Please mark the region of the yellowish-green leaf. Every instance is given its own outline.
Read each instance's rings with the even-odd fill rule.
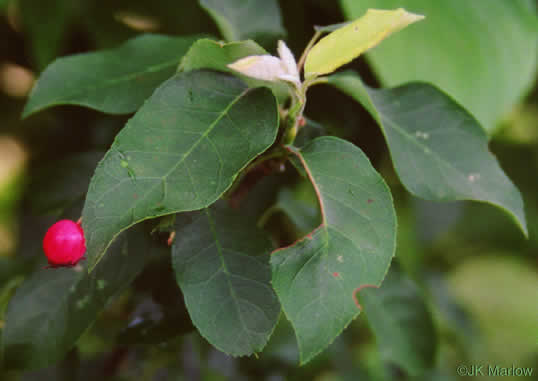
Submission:
[[[305,64],[305,77],[308,78],[330,73],[359,56],[359,55],[375,46],[390,35],[399,31],[409,25],[424,18],[424,16],[408,12],[402,8],[394,10],[385,10],[369,9],[365,15],[351,23],[341,27],[319,41],[308,54]]]

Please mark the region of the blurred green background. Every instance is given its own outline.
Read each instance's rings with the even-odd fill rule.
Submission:
[[[507,17],[493,16],[477,26],[473,12],[489,7],[489,1],[473,1],[473,9],[457,8],[437,14],[422,1],[342,1],[342,8],[335,1],[315,0],[281,1],[280,5],[288,42],[297,57],[311,37],[314,25],[326,25],[359,16],[365,6],[405,7],[417,11],[431,12],[437,23],[429,26],[436,32],[420,31],[420,39],[412,49],[414,35],[405,35],[349,65],[372,86],[392,85],[411,79],[432,80],[477,114],[492,136],[490,148],[523,195],[530,234],[527,241],[505,214],[490,206],[471,202],[435,203],[412,198],[403,188],[395,174],[381,134],[367,113],[346,97],[327,87],[312,88],[305,114],[330,134],[346,137],[363,149],[392,188],[399,220],[397,262],[417,286],[434,318],[435,338],[434,365],[419,378],[426,380],[458,380],[457,365],[483,364],[532,367],[538,375],[538,90],[536,79],[537,18],[534,1],[515,2],[525,10]],[[0,330],[7,303],[19,284],[35,269],[45,264],[40,244],[45,231],[61,214],[81,203],[95,165],[129,116],[108,116],[81,107],[56,107],[21,121],[20,116],[27,96],[37,76],[55,57],[113,47],[140,32],[179,34],[206,33],[220,37],[218,29],[195,0],[45,0],[0,0]],[[283,317],[265,350],[256,358],[230,358],[210,346],[191,326],[170,268],[169,258],[166,253],[150,263],[130,288],[101,314],[97,322],[87,331],[62,363],[40,371],[0,373],[0,380],[236,380],[362,380],[409,379],[371,333],[368,322],[361,314],[321,356],[299,368],[297,346],[289,323]],[[269,231],[282,243],[308,232],[317,210],[309,189],[289,175],[287,191],[270,195],[273,206],[267,217]],[[487,48],[485,54],[447,41],[447,35]],[[462,27],[445,33],[442,28],[458,14],[457,25],[474,25],[462,35]],[[416,69],[417,61],[429,65],[430,74]],[[517,40],[530,37],[522,24],[531,25],[530,43]],[[473,73],[454,84],[453,76],[466,76],[465,68]],[[271,189],[271,178],[259,186]],[[292,199],[299,201],[299,207],[289,208]]]

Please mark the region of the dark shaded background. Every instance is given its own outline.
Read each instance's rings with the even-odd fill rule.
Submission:
[[[537,274],[538,230],[538,93],[537,87],[508,115],[492,138],[491,149],[524,196],[530,236],[527,241],[505,214],[487,205],[463,202],[438,204],[415,199],[402,188],[392,168],[383,138],[368,114],[347,97],[328,87],[313,87],[305,115],[323,125],[332,134],[346,137],[362,148],[393,189],[399,220],[397,260],[422,288],[434,316],[439,340],[434,367],[424,380],[456,380],[456,365],[478,363],[530,366],[538,373],[538,278]],[[44,232],[66,206],[81,200],[95,164],[129,116],[109,116],[79,107],[55,107],[21,122],[20,115],[34,78],[56,57],[112,47],[143,31],[176,34],[208,33],[219,36],[217,28],[195,1],[152,0],[37,1],[12,1],[0,12],[0,281],[1,295],[7,295],[36,267],[44,262],[39,249]],[[260,358],[231,358],[215,350],[192,329],[166,255],[153,261],[134,283],[133,287],[108,308],[60,365],[36,372],[13,372],[0,375],[0,380],[227,380],[360,380],[407,379],[401,370],[382,359],[362,315],[322,355],[299,369],[296,343],[288,322],[282,320]],[[343,18],[334,2],[321,0],[280,1],[291,50],[298,56],[312,34],[312,26],[341,22]],[[268,227],[283,244],[299,234],[284,212],[273,216]],[[379,84],[363,58],[351,64],[371,86]],[[144,321],[134,329],[125,329],[135,316]],[[0,328],[7,298],[3,296],[0,300]],[[286,181],[295,182],[293,172]]]

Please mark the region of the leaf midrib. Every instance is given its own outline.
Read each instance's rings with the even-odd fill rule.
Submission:
[[[85,103],[87,102],[76,101],[68,98],[74,98],[99,89],[102,89],[113,86],[119,83],[128,81],[147,73],[155,73],[174,66],[180,62],[182,58],[179,58],[152,66],[148,66],[142,71],[138,71],[114,78],[102,81],[99,85],[87,86],[76,89],[79,91],[73,91],[72,93],[64,94],[60,97],[54,99],[38,108],[32,109],[23,113],[25,117],[52,105],[58,104],[58,102],[76,104]]]
[[[359,253],[362,251],[355,241],[349,237],[344,233],[331,224],[327,222],[325,210],[325,206],[323,198],[326,197],[332,198],[339,202],[342,202],[328,195],[323,196],[323,195],[319,188],[318,183],[315,178],[307,162],[302,154],[299,150],[294,149],[290,147],[291,148],[291,152],[297,156],[301,162],[314,188],[316,196],[320,205],[322,222],[317,228],[311,231],[308,235],[312,235],[318,228],[322,228],[325,233],[325,241],[324,246],[328,247],[330,239],[329,229],[332,229],[348,239]],[[326,151],[318,152],[318,154],[325,153]],[[359,214],[362,217],[369,221],[367,218]],[[350,209],[357,213],[353,208],[348,208]],[[349,183],[347,184],[354,185]]]
[[[347,93],[354,99],[364,106],[366,110],[370,113],[380,126],[387,142],[388,138],[386,130],[390,128],[405,138],[405,139],[421,149],[425,155],[429,155],[441,166],[453,170],[460,179],[460,183],[468,185],[466,176],[461,170],[455,167],[448,161],[447,161],[434,150],[431,150],[429,146],[422,144],[405,130],[384,113],[380,112],[378,106],[371,96],[370,91],[376,91],[366,87],[359,79],[353,76],[349,76],[342,75],[341,77],[345,84],[350,80],[357,80],[365,91],[363,93],[369,104],[365,105],[361,98],[354,96],[352,91],[348,91],[345,87],[340,85],[336,81],[335,86]],[[496,198],[491,196],[487,189],[484,189],[479,183],[475,183],[475,189],[482,194],[484,199],[490,203],[499,202]],[[471,196],[465,195],[461,190],[457,190],[457,194],[458,199],[471,200],[476,200],[481,201],[478,197],[474,195],[473,187],[469,185],[471,190]],[[499,204],[500,207],[512,213],[510,209]],[[340,76],[334,76],[335,79],[340,79]],[[392,156],[392,151],[389,144],[389,148]]]
[[[384,113],[381,113],[376,103],[373,99],[368,88],[361,83],[364,86],[365,94],[368,98],[369,103],[373,106],[373,110],[370,111],[370,107],[366,109],[375,114],[374,117],[380,125],[387,140],[389,139],[385,131],[386,127],[384,121],[391,128],[413,144],[419,147],[423,151],[426,156],[428,153],[439,163],[450,169],[454,170],[459,177],[466,181],[465,175],[461,171],[461,170],[455,167],[441,156],[436,153],[436,151],[431,150],[429,146],[422,144],[405,130]],[[489,194],[480,187],[478,187],[483,194]],[[362,103],[358,98],[357,101],[362,104]]]
[[[225,279],[232,297],[233,303],[240,320],[243,330],[247,332],[251,332],[248,328],[244,321],[242,314],[240,310],[238,301],[239,299],[234,290],[230,281],[230,275],[233,275],[229,271],[226,265],[224,258],[223,249],[220,243],[218,235],[216,231],[214,222],[208,209],[206,207],[205,212],[208,220],[209,226],[213,236],[221,264],[221,268],[225,274]],[[255,350],[250,339],[248,341],[250,345],[252,350]],[[219,269],[217,272],[221,270]]]
[[[208,128],[183,156],[165,175],[160,178],[160,181],[156,181],[154,185],[150,187],[148,191],[138,200],[135,205],[139,205],[156,187],[159,184],[166,180],[171,173],[179,167],[183,162],[201,142],[215,127],[220,121],[241,98],[248,93],[250,89],[246,88],[232,100],[211,124]],[[95,262],[91,267],[90,272],[106,252],[109,247],[119,234],[133,225],[138,222],[152,217],[147,217],[136,221],[133,221],[115,234],[107,244],[105,248],[97,255]],[[122,220],[136,208],[133,206],[126,211],[121,217],[120,220]],[[170,214],[174,212],[168,211],[160,215]],[[131,180],[130,177],[121,181]],[[119,151],[115,146],[114,148]]]
[[[460,178],[464,184],[467,182],[465,175],[461,170],[457,168],[447,161],[441,156],[431,149],[426,145],[421,144],[418,140],[413,138],[407,131],[402,128],[395,122],[384,114],[380,115],[381,120],[387,122],[390,128],[391,128],[402,136],[407,140],[414,144],[422,149],[425,155],[429,155],[434,158],[436,162],[454,171]],[[488,192],[483,189],[478,183],[474,183],[480,191],[489,198]],[[384,125],[382,122],[382,128]],[[459,190],[458,193],[462,193]]]

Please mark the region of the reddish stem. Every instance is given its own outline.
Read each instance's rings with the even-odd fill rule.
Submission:
[[[371,284],[364,284],[355,289],[352,296],[353,296],[354,301],[358,308],[362,311],[362,307],[359,302],[357,296],[358,293],[364,288],[379,288],[378,286]]]

